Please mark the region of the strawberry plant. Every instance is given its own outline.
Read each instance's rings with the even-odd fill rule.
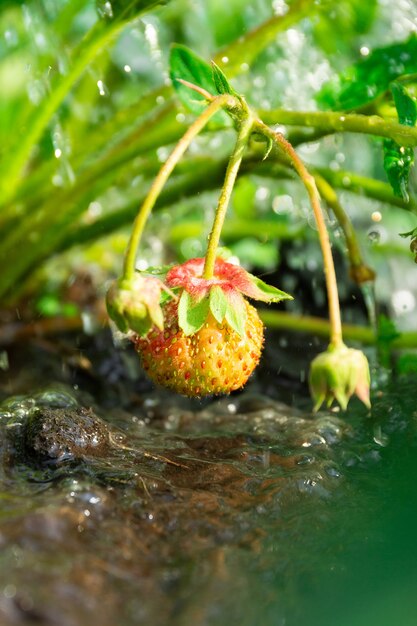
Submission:
[[[255,309],[245,300],[244,296],[269,303],[292,297],[218,256],[218,247],[226,213],[243,156],[254,133],[264,139],[266,159],[274,147],[284,153],[303,182],[313,209],[323,256],[331,327],[329,352],[318,356],[312,364],[310,387],[318,409],[325,399],[330,405],[335,398],[344,409],[353,392],[369,407],[369,366],[363,352],[347,349],[343,342],[338,293],[333,259],[316,182],[292,146],[282,134],[271,129],[249,108],[244,97],[233,89],[224,73],[214,62],[209,66],[183,46],[173,48],[171,59],[171,77],[183,100],[193,111],[198,107],[205,107],[180,140],[160,170],[137,216],[126,253],[122,277],[111,288],[107,298],[108,312],[119,329],[130,334],[141,357],[144,368],[154,381],[184,395],[194,396],[227,393],[243,386],[259,361],[263,340],[263,326]],[[212,118],[218,116],[227,112],[236,127],[237,139],[226,169],[224,182],[213,221],[205,257],[193,259],[169,269],[164,279],[153,277],[138,277],[135,268],[137,248],[146,222],[163,186],[194,138]],[[199,100],[192,100],[196,93]],[[159,299],[163,292],[164,302]]]

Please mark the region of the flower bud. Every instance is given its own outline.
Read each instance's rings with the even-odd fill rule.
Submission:
[[[345,411],[349,400],[354,393],[370,409],[370,402],[369,394],[370,378],[369,365],[365,355],[359,350],[349,348],[343,344],[336,347],[330,345],[326,352],[320,354],[312,361],[309,379],[310,390],[315,402],[314,411],[318,410],[325,400],[329,407],[335,399]]]
[[[121,279],[114,281],[107,292],[106,303],[109,316],[115,323],[119,330],[126,333],[130,330],[141,336],[145,335],[153,324],[163,331],[163,315],[160,303],[161,291],[164,287],[163,283],[155,277],[147,277],[136,274],[131,280]]]

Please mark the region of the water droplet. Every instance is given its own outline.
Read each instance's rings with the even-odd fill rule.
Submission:
[[[261,200],[259,201],[265,200],[269,197],[270,193],[270,190],[266,187],[259,187],[256,191],[256,196],[257,200]]]
[[[392,304],[395,311],[397,315],[402,315],[410,312],[414,310],[416,305],[416,300],[414,295],[411,291],[403,289],[405,290],[399,290],[394,292],[392,296]]]
[[[106,86],[102,80],[98,80],[97,82],[97,86],[99,91],[100,96],[104,96],[108,95],[108,91]]]
[[[101,0],[96,3],[96,5],[97,11],[100,17],[105,18],[113,18],[113,9],[111,4],[112,3],[107,0],[103,1]]]
[[[370,49],[366,46],[362,46],[360,49],[360,54],[365,57],[369,55],[370,53]]]
[[[229,62],[229,58],[227,56],[223,56],[222,58],[222,62],[225,64],[227,64]]]
[[[126,73],[130,73],[132,70],[131,66],[127,64],[125,64],[123,69]]]
[[[381,236],[380,232],[376,230],[373,230],[368,232],[368,240],[373,244],[379,243]]]

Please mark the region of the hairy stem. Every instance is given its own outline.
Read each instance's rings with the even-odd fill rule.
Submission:
[[[209,238],[203,273],[204,279],[209,279],[213,277],[216,255],[221,233],[230,199],[245,149],[248,143],[252,128],[253,122],[252,114],[245,110],[246,115],[240,126],[237,139],[234,150],[229,160],[227,168],[223,187],[220,195],[212,228],[210,233]]]
[[[325,223],[324,217],[320,202],[320,198],[315,181],[314,177],[310,174],[290,143],[279,133],[275,132],[260,120],[258,118],[255,123],[255,128],[265,136],[275,142],[282,150],[291,162],[295,170],[300,177],[308,193],[317,225],[320,243],[322,251],[328,301],[331,332],[330,340],[332,345],[336,346],[342,343],[342,330],[337,283],[334,265],[328,233]]]
[[[260,117],[266,124],[282,124],[290,126],[307,126],[327,132],[353,132],[373,135],[392,139],[403,146],[417,146],[417,128],[403,125],[394,121],[389,121],[377,115],[350,114],[342,112],[310,112],[290,111],[282,109],[257,111]]]
[[[216,112],[229,103],[231,99],[229,95],[223,95],[215,98],[193,123],[179,141],[160,170],[150,189],[148,194],[139,211],[134,222],[132,232],[126,252],[123,269],[123,278],[128,279],[133,277],[135,270],[135,264],[137,249],[148,217],[161,191],[170,175],[192,141]]]

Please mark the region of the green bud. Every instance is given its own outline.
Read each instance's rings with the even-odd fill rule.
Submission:
[[[160,303],[161,291],[164,287],[163,283],[155,277],[147,277],[136,274],[131,280],[121,279],[114,281],[107,292],[106,303],[109,316],[115,323],[118,329],[124,333],[132,331],[142,336],[146,334],[154,324],[163,331],[163,315]]]
[[[318,410],[325,400],[329,407],[335,399],[345,411],[350,398],[354,393],[369,409],[371,405],[369,396],[370,378],[369,365],[366,356],[359,350],[349,348],[343,344],[336,347],[330,345],[326,352],[320,354],[312,361],[309,379],[310,390],[315,402],[314,411]]]

